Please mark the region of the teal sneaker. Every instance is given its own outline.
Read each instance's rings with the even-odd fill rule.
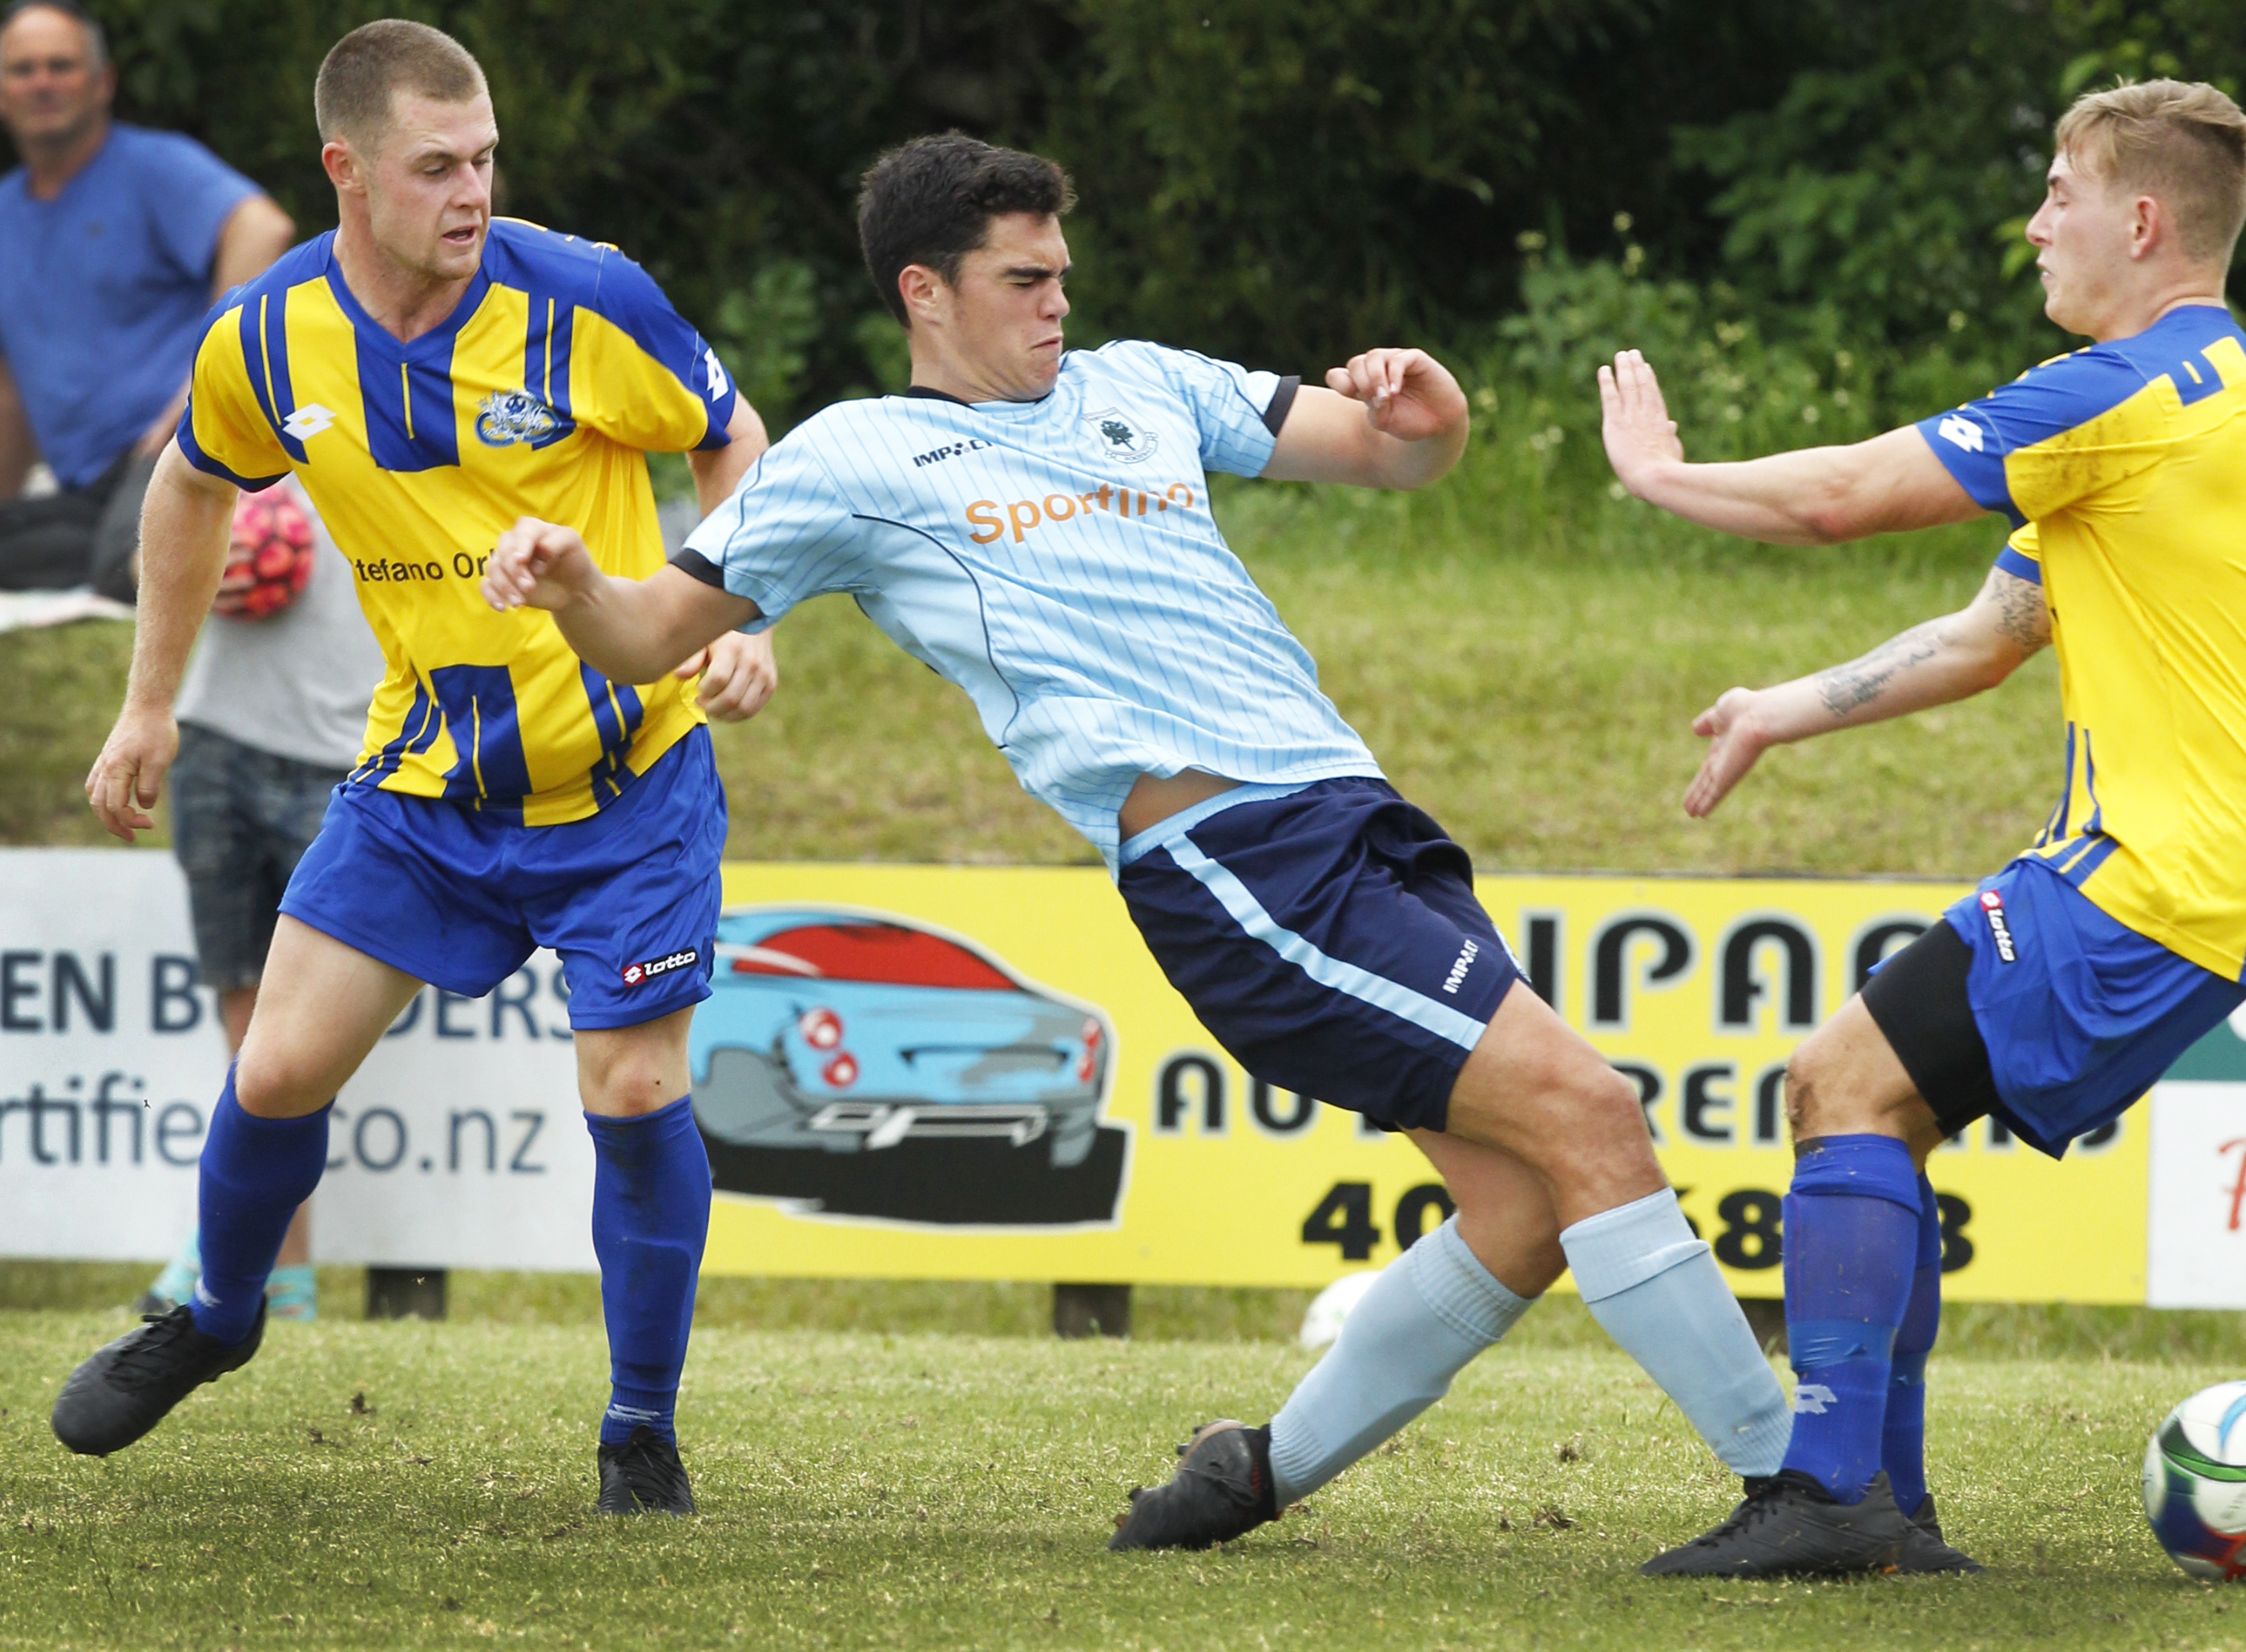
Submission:
[[[269,1277],[265,1293],[268,1313],[272,1319],[302,1322],[316,1321],[316,1286],[314,1268],[309,1264],[276,1268]]]
[[[137,1302],[133,1311],[144,1315],[167,1314],[174,1309],[189,1302],[201,1270],[198,1230],[191,1229],[178,1253]]]

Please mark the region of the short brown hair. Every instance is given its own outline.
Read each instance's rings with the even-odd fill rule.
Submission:
[[[314,95],[316,119],[323,141],[347,140],[364,144],[378,138],[388,126],[395,94],[400,92],[448,102],[462,102],[488,92],[484,75],[475,58],[452,37],[419,22],[390,17],[366,24],[343,37],[328,52],[317,74]]]
[[[956,132],[915,139],[884,153],[863,176],[858,201],[858,221],[863,259],[884,305],[909,330],[910,320],[897,285],[901,272],[915,263],[933,269],[949,286],[956,284],[964,256],[983,247],[992,217],[1023,213],[1047,218],[1064,214],[1075,204],[1072,186],[1061,167],[1040,156],[994,146]]]
[[[2157,196],[2173,212],[2182,250],[2194,260],[2227,262],[2246,215],[2246,115],[2230,98],[2211,85],[2161,79],[2140,83],[2124,83],[2079,97],[2057,124],[2055,148],[2101,182]]]

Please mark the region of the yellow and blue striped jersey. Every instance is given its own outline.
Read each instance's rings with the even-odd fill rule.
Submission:
[[[2017,527],[1998,566],[2044,585],[2060,670],[2066,731],[2066,787],[2031,853],[2046,860],[2117,921],[2227,979],[2240,979],[2246,959],[2246,335],[2220,306],[2180,307],[2141,334],[2056,357],[1984,398],[1920,423],[1934,452],[1977,504],[2005,513]]]
[[[253,487],[294,470],[353,569],[361,604],[387,661],[351,783],[463,801],[534,826],[593,815],[701,721],[691,683],[613,683],[582,664],[543,612],[493,612],[480,593],[485,563],[498,534],[525,514],[575,527],[604,572],[640,580],[661,568],[664,553],[643,453],[724,446],[736,394],[714,351],[675,311],[650,276],[614,248],[506,219],[492,223],[478,275],[445,323],[403,343],[364,312],[332,255],[332,232],[293,249],[256,280],[226,297],[205,327],[178,442],[187,460],[208,472]]]

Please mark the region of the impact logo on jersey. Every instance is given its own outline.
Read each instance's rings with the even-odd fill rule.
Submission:
[[[1092,434],[1094,448],[1105,458],[1136,465],[1153,455],[1159,445],[1158,437],[1131,417],[1112,407],[1081,415],[1081,422]]]
[[[534,445],[553,436],[561,425],[557,416],[548,405],[524,391],[501,391],[485,397],[474,425],[477,437],[485,445],[496,448],[527,443]]]
[[[649,979],[689,967],[698,962],[698,949],[686,948],[651,960],[624,965],[620,973],[623,984],[627,987],[636,987]]]

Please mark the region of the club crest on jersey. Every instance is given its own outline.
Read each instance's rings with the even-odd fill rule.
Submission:
[[[693,965],[699,960],[697,948],[686,948],[651,960],[627,964],[620,971],[622,984],[628,988],[636,987],[649,979]]]
[[[1158,449],[1158,437],[1128,415],[1113,407],[1082,415],[1082,422],[1092,436],[1094,446],[1103,458],[1133,464],[1144,461]]]
[[[500,391],[485,397],[475,423],[476,436],[484,445],[496,448],[525,443],[535,445],[555,434],[561,424],[553,409],[524,391]]]

